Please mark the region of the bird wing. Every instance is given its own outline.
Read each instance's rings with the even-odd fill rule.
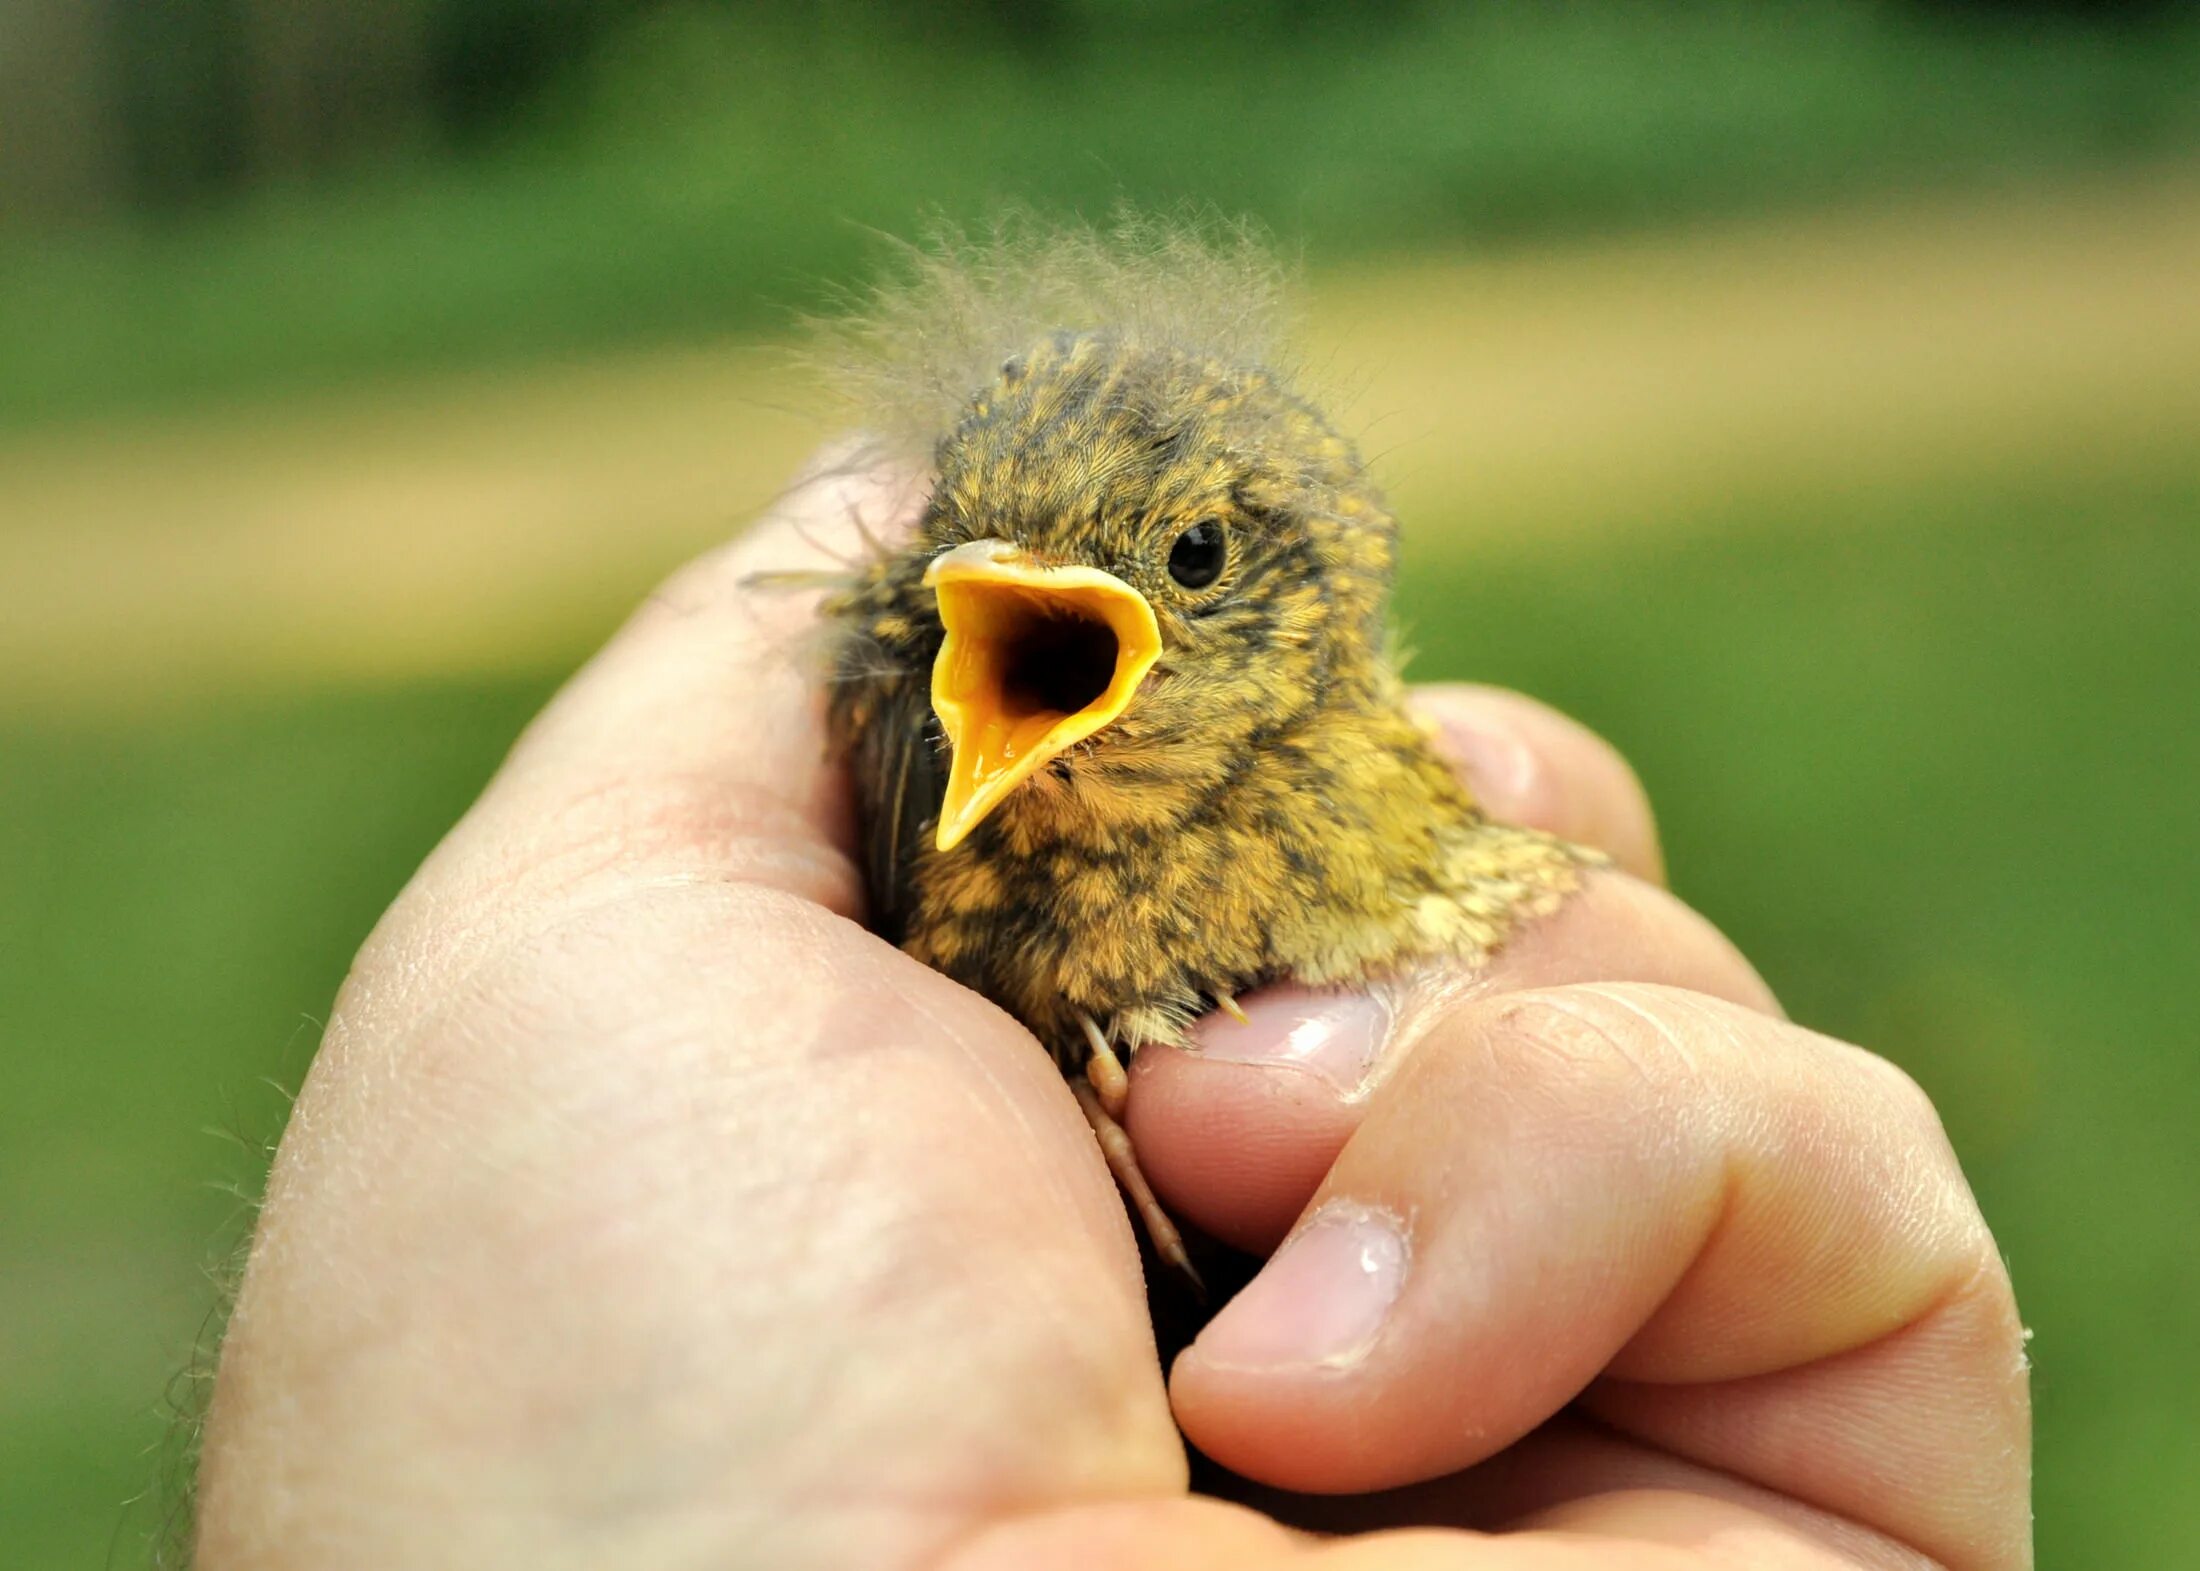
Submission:
[[[856,679],[862,691],[843,695],[849,711],[840,729],[857,795],[860,837],[870,900],[870,927],[891,942],[901,943],[913,914],[912,874],[915,860],[938,814],[946,786],[944,744],[926,682],[898,673]]]

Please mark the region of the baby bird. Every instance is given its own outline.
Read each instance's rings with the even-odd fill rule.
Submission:
[[[1386,627],[1397,527],[1351,442],[1256,354],[1273,276],[1250,241],[1135,225],[914,252],[914,279],[882,294],[852,334],[871,355],[872,399],[931,441],[931,492],[913,540],[884,549],[825,603],[835,642],[830,734],[853,769],[875,929],[1019,1018],[1060,1062],[1160,1254],[1190,1272],[1179,1236],[1147,1188],[1120,1125],[1126,1057],[1148,1043],[1186,1044],[1189,1023],[1267,981],[1365,985],[1435,956],[1477,961],[1575,885],[1586,854],[1549,837],[1486,819],[1407,710]]]

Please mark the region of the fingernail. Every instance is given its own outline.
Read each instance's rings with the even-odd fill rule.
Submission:
[[[1290,1238],[1247,1287],[1199,1334],[1190,1352],[1211,1366],[1245,1369],[1273,1369],[1300,1366],[1342,1368],[1357,1363],[1375,1343],[1401,1287],[1408,1260],[1406,1240],[1396,1221],[1384,1212],[1352,1202],[1334,1200]]]
[[[1391,1030],[1392,1012],[1381,1000],[1363,993],[1327,992],[1280,984],[1246,996],[1241,1002],[1246,1019],[1242,1023],[1220,1013],[1205,1017],[1195,1029],[1194,1039],[1203,1057],[1231,1062],[1289,1068],[1315,1074],[1349,1096],[1360,1089],[1379,1057]]]
[[[1478,795],[1507,804],[1527,799],[1535,789],[1539,764],[1535,751],[1521,734],[1489,715],[1462,715],[1448,710],[1435,716],[1443,747],[1461,767]]]

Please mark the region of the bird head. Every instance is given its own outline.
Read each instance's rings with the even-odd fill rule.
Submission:
[[[1009,357],[935,450],[937,481],[923,531],[944,640],[933,673],[933,702],[953,751],[936,844],[948,850],[996,812],[1035,832],[1099,812],[1113,828],[1164,824],[1322,706],[1365,699],[1382,679],[1383,616],[1394,560],[1394,526],[1350,444],[1268,370],[1210,360],[1195,350],[1100,331],[1055,333]]]

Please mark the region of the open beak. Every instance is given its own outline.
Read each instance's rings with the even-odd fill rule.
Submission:
[[[952,748],[949,778],[935,836],[941,851],[957,845],[1021,782],[1073,744],[1098,732],[1121,714],[1161,651],[1157,622],[1147,600],[1126,582],[1093,567],[1042,567],[1008,542],[981,539],[945,552],[931,562],[923,581],[935,591],[945,639],[933,670],[932,700]]]

